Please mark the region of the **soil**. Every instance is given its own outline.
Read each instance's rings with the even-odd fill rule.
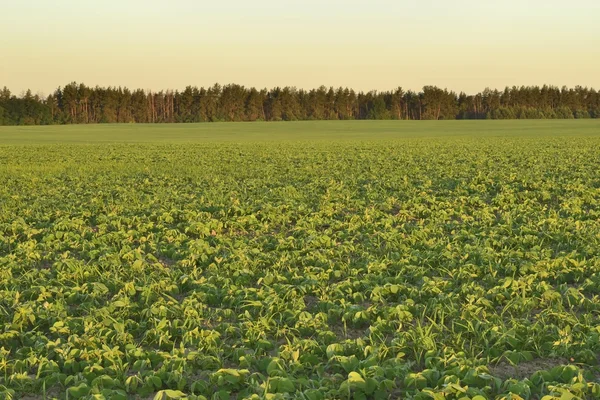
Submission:
[[[504,380],[512,378],[520,380],[526,378],[528,378],[534,373],[541,370],[549,370],[557,366],[569,364],[568,360],[561,358],[542,358],[524,362],[514,366],[506,362],[502,362],[489,367],[491,375],[495,376]]]

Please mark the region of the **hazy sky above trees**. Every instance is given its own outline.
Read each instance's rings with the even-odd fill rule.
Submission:
[[[157,90],[164,88],[182,89],[187,85],[207,86],[217,82],[260,87],[289,86],[312,88],[320,85],[347,86],[359,90],[384,89],[400,85],[407,89],[419,89],[424,85],[436,85],[454,90],[479,91],[486,87],[501,88],[507,85],[578,85],[600,87],[600,2],[596,0],[393,0],[254,0],[101,0],[8,0],[3,2],[0,17],[0,86],[6,85],[17,93],[27,88],[48,94],[58,86],[76,80],[91,85],[123,85]]]

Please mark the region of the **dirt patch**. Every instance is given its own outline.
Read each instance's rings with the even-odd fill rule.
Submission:
[[[343,326],[337,324],[330,327],[330,329],[336,336],[340,341],[348,339],[352,340],[356,340],[356,339],[368,337],[369,333],[369,328],[360,329],[362,328],[354,328],[348,327],[345,331]]]
[[[48,261],[43,261],[37,266],[38,270],[49,270],[52,268],[52,264]]]
[[[307,311],[314,311],[320,301],[316,296],[306,295],[304,298],[305,307]]]
[[[365,310],[369,309],[372,305],[373,303],[370,301],[364,300],[366,301],[361,302],[357,304]]]
[[[164,267],[170,267],[174,265],[176,261],[166,257],[160,256],[158,259],[159,263]]]
[[[46,391],[46,396],[42,396],[44,395],[24,394],[20,396],[22,397],[14,397],[22,400],[49,400],[57,398],[59,398],[61,394],[60,390],[56,388],[52,388],[52,389]],[[18,396],[18,392],[17,395]]]
[[[491,375],[505,380],[511,378],[520,380],[526,378],[528,378],[534,373],[541,370],[549,370],[557,366],[569,364],[568,360],[563,358],[541,358],[530,361],[524,362],[514,366],[506,362],[501,362],[489,368]]]

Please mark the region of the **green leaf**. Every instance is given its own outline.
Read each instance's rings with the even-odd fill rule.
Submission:
[[[274,376],[281,375],[283,372],[283,368],[281,364],[279,359],[273,359],[269,364],[267,367],[267,374],[270,376]]]
[[[67,392],[70,398],[77,399],[79,399],[85,396],[89,393],[90,389],[85,383],[81,383],[77,386],[68,388]]]
[[[348,374],[348,378],[347,380],[350,388],[354,390],[355,389],[359,389],[364,390],[366,387],[366,383],[363,377],[358,373],[353,371]]]
[[[158,400],[177,399],[181,399],[186,397],[188,396],[184,393],[180,391],[172,390],[161,390],[154,396],[154,400]]]

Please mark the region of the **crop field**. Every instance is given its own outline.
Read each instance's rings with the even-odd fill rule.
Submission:
[[[600,399],[600,125],[600,121],[327,122],[176,125],[133,125],[0,128],[0,399],[366,399]]]

